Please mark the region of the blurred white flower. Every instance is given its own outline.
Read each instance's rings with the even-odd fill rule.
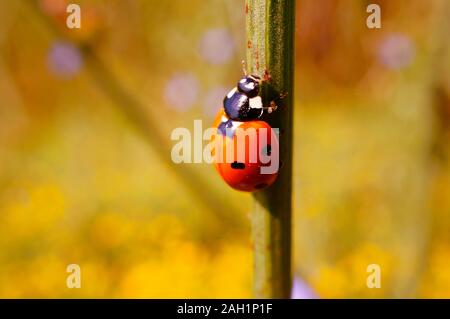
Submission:
[[[378,58],[381,63],[391,69],[401,69],[406,67],[410,65],[414,59],[415,53],[415,46],[410,37],[406,35],[398,33],[394,33],[386,36],[379,45],[378,50]]]
[[[217,29],[211,29],[205,32],[202,37],[199,44],[199,52],[202,58],[208,62],[215,65],[221,64],[225,63],[231,59],[235,49],[235,44],[232,36],[230,32],[226,29],[219,28]]]
[[[229,89],[223,86],[218,86],[213,88],[206,92],[204,98],[203,102],[203,106],[204,114],[208,117],[214,117],[219,110],[222,106],[223,104],[223,100]]]
[[[180,112],[185,111],[191,107],[196,101],[198,96],[199,90],[199,84],[197,78],[194,74],[185,72],[187,73],[180,73],[176,74],[169,79],[165,87],[164,97],[166,102],[168,106]]]

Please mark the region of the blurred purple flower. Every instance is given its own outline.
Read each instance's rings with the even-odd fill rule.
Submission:
[[[202,37],[199,44],[199,50],[201,57],[210,63],[216,65],[225,63],[231,59],[235,49],[235,45],[233,37],[227,29],[217,28],[219,29],[211,29],[205,32]]]
[[[59,77],[67,79],[73,77],[78,74],[83,64],[83,60],[82,55],[78,48],[73,44],[69,42],[63,41],[57,41],[53,43],[48,52],[47,60],[50,71],[55,75]]]
[[[391,69],[395,69],[396,70],[404,68],[410,65],[414,59],[415,53],[415,46],[410,37],[406,35],[399,33],[394,33],[389,35],[388,35],[383,39],[378,48],[378,58],[381,63]]]
[[[199,90],[199,84],[197,78],[194,74],[190,73],[179,73],[171,77],[167,83],[165,88],[164,97],[167,104],[172,108],[180,112],[185,111],[191,107],[196,101],[198,96]]]
[[[292,299],[314,299],[318,298],[318,297],[311,287],[308,286],[304,281],[297,277],[294,278],[294,279],[291,296]]]
[[[229,89],[225,87],[221,86],[218,86],[211,89],[205,93],[204,101],[203,102],[203,106],[204,114],[209,117],[213,118],[222,106],[223,100]]]

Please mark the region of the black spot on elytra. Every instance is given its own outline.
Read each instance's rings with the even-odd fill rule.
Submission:
[[[261,183],[256,185],[255,184],[255,189],[262,189],[268,186],[268,184],[266,183]]]
[[[245,169],[245,164],[243,163],[238,162],[234,161],[236,162],[231,163],[231,168],[236,169]]]

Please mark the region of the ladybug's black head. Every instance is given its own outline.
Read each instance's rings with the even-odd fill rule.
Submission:
[[[252,98],[258,96],[260,87],[261,78],[257,75],[250,75],[244,77],[238,82],[237,86],[238,90],[248,96],[248,98]]]

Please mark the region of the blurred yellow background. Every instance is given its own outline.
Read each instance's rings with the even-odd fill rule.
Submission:
[[[251,297],[252,261],[249,220],[252,203],[250,195],[231,190],[221,181],[211,164],[175,165],[170,160],[170,132],[177,127],[192,128],[194,118],[211,124],[225,94],[241,76],[240,60],[245,56],[244,2],[240,0],[182,1],[124,0],[76,0],[81,7],[82,28],[69,30],[65,25],[67,0],[0,0],[0,297],[111,297],[115,298],[218,297]],[[450,297],[450,41],[450,2],[446,0],[361,1],[357,0],[297,0],[294,172],[294,297],[309,298],[358,297]],[[382,29],[368,29],[366,6],[375,1],[382,9]],[[81,266],[82,289],[66,288],[66,266],[74,263]],[[381,265],[381,289],[366,288],[366,266],[373,263]]]

